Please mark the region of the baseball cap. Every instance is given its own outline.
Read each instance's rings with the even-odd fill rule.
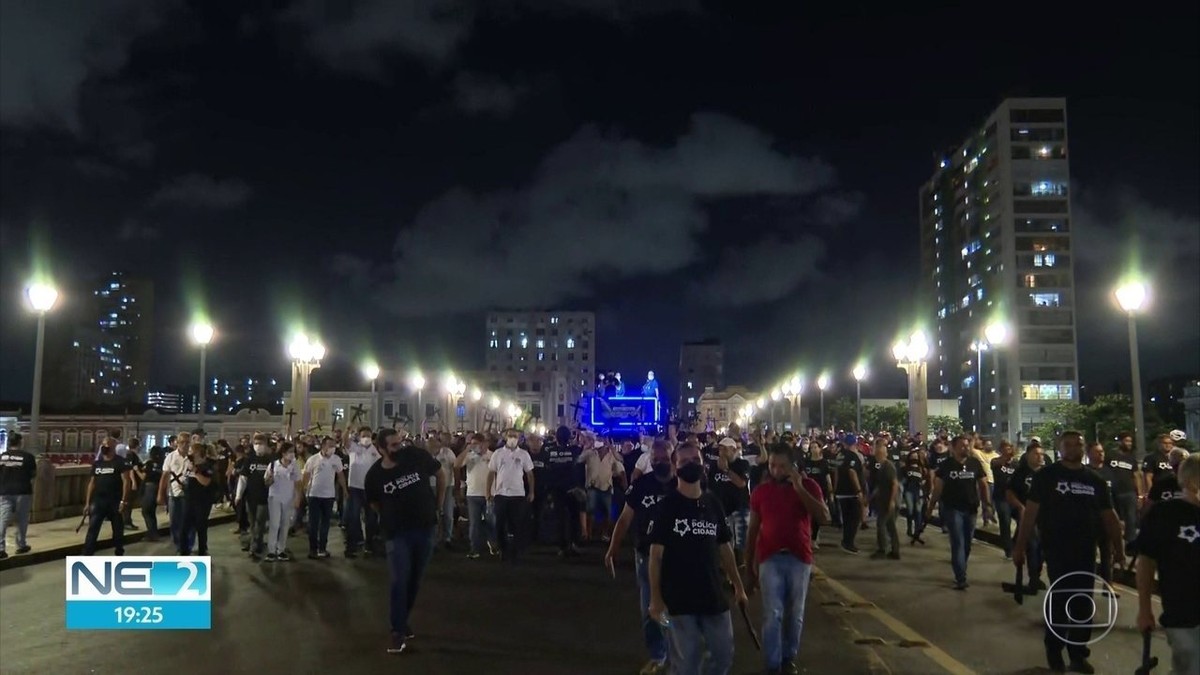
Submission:
[[[719,443],[720,446],[724,446],[737,447],[738,444],[737,441],[729,437],[727,437],[722,439]]]
[[[847,446],[852,446],[857,445],[858,441],[858,437],[854,434],[846,434],[843,440]]]

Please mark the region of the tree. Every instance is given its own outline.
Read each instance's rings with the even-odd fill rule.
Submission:
[[[1135,430],[1132,398],[1123,394],[1099,395],[1091,404],[1085,405],[1071,401],[1059,402],[1048,411],[1046,419],[1034,429],[1033,434],[1039,436],[1045,444],[1051,442],[1065,430],[1075,430],[1081,432],[1089,442],[1099,441],[1107,446],[1114,445],[1118,433]],[[1154,408],[1149,406],[1144,409],[1145,419],[1146,447],[1151,448],[1158,434],[1170,431],[1171,427],[1163,422]]]
[[[961,419],[951,416],[929,416],[928,421],[929,431],[938,432],[944,431],[952,437],[954,436],[963,433],[963,427]]]
[[[846,396],[837,399],[827,406],[826,413],[828,422],[838,429],[851,429],[855,428],[857,411],[856,404],[850,397]]]
[[[904,433],[908,426],[908,406],[904,403],[898,403],[891,406],[862,406],[863,431],[872,432],[886,430],[896,433]]]

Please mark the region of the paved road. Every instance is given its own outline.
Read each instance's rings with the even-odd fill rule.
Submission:
[[[364,673],[397,668],[416,673],[635,674],[646,659],[640,645],[636,589],[630,564],[620,569],[615,581],[602,572],[600,549],[589,549],[581,559],[564,562],[545,549],[529,555],[519,567],[502,566],[497,560],[467,561],[461,553],[437,552],[412,623],[417,634],[410,655],[386,655],[386,570],[382,560],[300,560],[289,563],[251,563],[237,548],[227,526],[214,528],[213,625],[212,632],[67,632],[64,627],[62,560],[0,572],[0,672],[10,675],[128,674],[273,673]],[[873,656],[870,648],[855,646],[846,624],[823,607],[823,590],[812,595],[804,643],[804,671],[815,673],[841,672],[870,673]],[[736,625],[736,674],[761,672],[760,658],[743,626]],[[131,545],[130,555],[169,553],[162,543]],[[293,538],[293,547],[299,551],[304,541]]]

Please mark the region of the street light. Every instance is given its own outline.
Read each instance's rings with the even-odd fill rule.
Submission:
[[[301,427],[303,431],[307,431],[311,423],[310,386],[311,371],[320,367],[320,362],[325,354],[325,347],[318,341],[312,341],[305,335],[301,333],[296,335],[289,347],[288,351],[293,363],[293,398],[299,391],[302,396]]]
[[[867,372],[865,364],[860,363],[853,369],[852,374],[856,382],[856,432],[862,433],[861,418],[861,382],[866,376]]]
[[[200,348],[200,362],[198,402],[199,406],[197,428],[203,429],[206,410],[206,393],[205,388],[206,354],[207,346],[211,341],[214,335],[214,329],[212,325],[204,321],[198,321],[192,325],[190,330],[192,339]]]
[[[410,388],[417,394],[417,412],[419,417],[415,418],[420,420],[418,433],[423,433],[426,417],[422,400],[423,390],[426,384],[426,380],[420,371],[416,370],[410,375],[409,382]]]
[[[31,407],[30,434],[35,453],[41,454],[45,449],[41,446],[39,434],[42,375],[44,356],[45,316],[55,305],[58,298],[58,290],[50,284],[35,282],[26,287],[26,296],[31,308],[37,313],[37,335],[36,340],[34,374]]]
[[[1114,294],[1120,307],[1126,312],[1128,324],[1134,418],[1134,432],[1136,457],[1140,462],[1146,454],[1145,443],[1145,431],[1136,322],[1136,314],[1143,309],[1149,298],[1149,289],[1145,284],[1137,280],[1130,280],[1123,283],[1115,290]]]
[[[817,384],[820,391],[820,419],[822,431],[825,427],[824,400],[824,393],[830,382],[827,374],[823,374],[819,376]]]
[[[984,432],[983,415],[983,383],[982,376],[985,353],[993,347],[998,347],[1007,341],[1008,333],[1008,326],[1000,321],[994,321],[985,327],[983,333],[983,339],[973,341],[970,346],[971,350],[977,353],[977,377],[976,381],[977,395],[977,403],[975,419],[975,431]],[[998,382],[998,372],[996,378]]]
[[[377,381],[381,374],[381,370],[377,363],[373,361],[363,363],[362,370],[363,377],[371,383],[371,408],[372,412],[371,417],[371,426],[375,429],[381,428],[382,423],[382,413],[381,406],[377,400],[378,394]]]
[[[927,395],[927,364],[925,360],[929,353],[929,343],[923,331],[917,330],[906,340],[899,341],[892,347],[892,353],[897,362],[897,367],[905,370],[908,376],[909,404],[909,422],[911,434],[924,433],[927,429],[928,410]]]

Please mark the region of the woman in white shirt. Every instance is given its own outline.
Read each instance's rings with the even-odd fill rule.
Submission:
[[[269,522],[266,546],[267,550],[266,562],[287,561],[291,559],[286,549],[286,544],[292,517],[299,505],[301,492],[299,486],[301,475],[300,469],[295,460],[295,447],[286,441],[281,447],[280,458],[270,464],[265,472],[264,480],[268,488],[268,506]]]

